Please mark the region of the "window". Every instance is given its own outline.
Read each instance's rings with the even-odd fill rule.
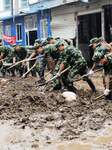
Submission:
[[[17,41],[21,41],[22,39],[22,24],[16,24],[16,37]]]
[[[40,23],[41,33],[41,38],[44,39],[48,37],[48,26],[47,19],[42,19]]]
[[[7,10],[11,8],[11,0],[4,0],[4,9]]]
[[[25,19],[25,30],[28,31],[34,29],[32,30],[36,29],[37,31],[37,16],[36,15],[32,15],[30,16],[26,16]]]
[[[20,5],[19,3],[20,8],[26,8],[28,5],[28,0],[20,0]]]
[[[6,25],[5,28],[5,35],[10,36],[11,36],[11,25]]]

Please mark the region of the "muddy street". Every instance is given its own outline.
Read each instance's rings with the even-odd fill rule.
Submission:
[[[62,96],[62,92],[58,92],[48,91],[51,88],[37,87],[36,79],[29,77],[30,78],[20,80],[16,79],[10,79],[6,82],[0,85],[0,134],[1,132],[0,141],[0,149],[5,150],[39,150],[84,150],[105,150],[112,149],[112,105],[111,101],[107,101],[103,98],[95,100],[96,97],[102,94],[102,83],[100,74],[96,74],[93,79],[96,84],[98,91],[96,94],[92,94],[92,93],[87,86],[83,81],[76,83],[78,90],[78,95],[76,100],[72,101],[66,101]]]

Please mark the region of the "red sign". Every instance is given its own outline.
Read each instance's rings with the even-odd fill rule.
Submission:
[[[16,42],[16,36],[11,36],[3,35],[3,40],[9,43],[10,44],[15,44]]]

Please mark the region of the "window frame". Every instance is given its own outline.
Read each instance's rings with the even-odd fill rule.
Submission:
[[[6,25],[5,26],[5,35],[10,36],[11,36],[11,26],[12,25],[8,24]]]
[[[47,18],[44,18],[40,20],[40,27],[41,39],[46,39],[48,36],[48,22]],[[46,25],[46,26],[45,27],[45,25]]]
[[[21,42],[23,40],[22,31],[22,23],[17,23],[16,26],[16,40],[17,42]],[[19,36],[20,30],[18,34],[18,30],[17,27],[20,26],[21,26],[21,36],[20,34]],[[19,38],[18,39],[18,37],[19,37]]]
[[[11,0],[8,0],[9,3],[7,4],[5,0],[3,2],[3,9],[6,10],[11,9]]]
[[[29,1],[27,0],[25,1],[27,2],[24,2],[21,0],[19,2],[19,7],[20,9],[24,9],[24,8],[28,7],[28,5]],[[24,4],[25,4],[25,5],[24,6]]]

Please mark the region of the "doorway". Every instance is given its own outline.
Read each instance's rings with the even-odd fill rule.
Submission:
[[[30,31],[26,32],[26,44],[29,45],[33,46],[35,42],[35,41],[37,38],[37,30],[32,30],[34,31]]]
[[[88,62],[88,64],[91,60],[91,56],[92,58],[93,52],[89,49],[89,45],[88,47],[90,39],[94,37],[100,37],[102,34],[101,16],[101,12],[96,13],[90,14],[78,16],[78,43],[79,47],[81,50],[84,56]]]
[[[112,42],[112,5],[107,5],[109,6],[104,6],[104,14],[105,20],[104,18],[105,22],[105,38],[108,42]]]

